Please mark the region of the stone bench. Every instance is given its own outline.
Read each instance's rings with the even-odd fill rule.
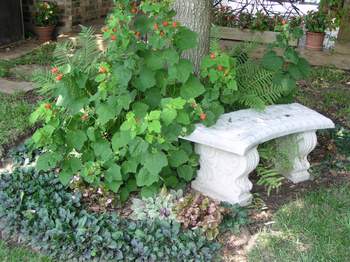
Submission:
[[[214,126],[208,127],[199,124],[193,133],[183,139],[194,142],[196,151],[200,156],[200,167],[196,178],[192,183],[192,188],[215,199],[228,202],[234,204],[247,205],[251,202],[252,196],[250,192],[252,184],[247,176],[257,167],[259,162],[258,145],[267,141],[281,137],[294,136],[297,145],[298,156],[294,156],[293,170],[282,174],[296,184],[300,182],[310,179],[309,169],[310,165],[307,159],[308,154],[314,149],[317,143],[316,130],[334,128],[334,123],[330,120],[317,112],[297,103],[292,104],[268,106],[264,111],[260,112],[252,109],[242,110],[222,115]]]

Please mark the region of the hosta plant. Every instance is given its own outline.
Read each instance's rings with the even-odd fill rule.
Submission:
[[[111,191],[118,194],[122,200],[126,200],[131,192],[140,191],[143,197],[151,196],[163,186],[178,187],[193,179],[197,165],[197,156],[194,152],[191,144],[177,138],[188,134],[194,130],[194,123],[201,122],[208,124],[214,123],[223,110],[219,102],[213,101],[201,105],[201,100],[206,90],[201,82],[194,74],[191,62],[181,57],[182,52],[196,46],[196,34],[172,19],[174,14],[170,9],[168,2],[146,0],[139,4],[126,0],[116,2],[116,7],[107,19],[107,25],[103,28],[104,36],[110,44],[105,54],[97,53],[91,31],[84,29],[79,47],[74,49],[68,44],[59,47],[56,53],[58,60],[42,85],[52,96],[51,100],[43,104],[32,114],[32,121],[41,121],[45,125],[34,134],[32,140],[35,147],[43,148],[44,152],[37,161],[37,169],[45,171],[56,168],[60,181],[64,184],[69,184],[75,175],[93,187]]]

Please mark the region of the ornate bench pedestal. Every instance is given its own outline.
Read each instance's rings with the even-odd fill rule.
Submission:
[[[215,199],[222,200],[231,203],[239,203],[242,205],[246,205],[250,203],[252,198],[250,192],[253,186],[251,182],[248,178],[249,173],[255,169],[259,162],[259,157],[257,149],[255,148],[251,150],[244,156],[242,156],[204,145],[196,144],[196,151],[200,156],[200,169],[198,170],[197,177],[192,183],[192,188],[205,194]]]
[[[281,171],[282,174],[288,179],[294,183],[298,183],[303,182],[309,180],[311,176],[308,171],[310,164],[307,158],[308,155],[313,151],[317,144],[317,137],[315,131],[311,131],[295,135],[295,141],[297,141],[297,149],[298,151],[296,156],[293,154],[290,156],[295,158],[291,160],[293,164],[293,170],[285,172]]]
[[[215,125],[209,128],[199,124],[195,131],[184,139],[195,142],[196,151],[200,156],[200,168],[195,179],[192,183],[193,188],[217,200],[233,203],[237,203],[243,206],[247,205],[251,202],[252,196],[250,192],[252,184],[248,177],[251,172],[255,169],[259,162],[258,145],[267,141],[278,138],[293,138],[297,146],[297,152],[290,152],[293,169],[288,171],[281,170],[282,174],[293,182],[297,183],[311,179],[308,170],[310,165],[307,159],[308,154],[315,148],[317,142],[316,129],[334,128],[334,124],[331,120],[316,112],[299,104],[295,103],[287,105],[276,105],[267,107],[265,111],[261,112],[250,109],[237,111],[232,113],[222,115]],[[279,143],[278,146],[286,147],[289,143]],[[284,152],[289,149],[283,148]]]

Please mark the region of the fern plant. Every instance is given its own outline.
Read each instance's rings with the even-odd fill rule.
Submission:
[[[295,136],[289,136],[285,137],[282,137],[263,144],[258,148],[259,154],[261,160],[256,170],[259,177],[257,184],[263,186],[267,189],[267,193],[269,196],[272,190],[278,190],[282,183],[285,178],[282,174],[290,172],[293,168],[294,160],[298,153],[298,142]]]
[[[301,36],[299,30],[291,27],[287,24],[281,27],[281,32],[274,43],[268,46],[262,59],[253,59],[251,54],[259,45],[255,42],[246,42],[239,45],[231,50],[230,54],[235,60],[235,64],[237,88],[229,104],[224,110],[229,111],[245,108],[253,108],[261,110],[268,105],[279,103],[291,102],[296,88],[296,81],[308,77],[310,70],[309,64],[304,58],[300,57],[296,50],[288,44],[290,41]],[[219,49],[215,43],[212,48]],[[276,53],[277,48],[282,55]]]
[[[38,91],[40,94],[50,96],[55,95],[54,91],[57,87],[55,79],[52,77],[55,72],[54,71],[59,67],[65,68],[66,72],[71,70],[71,68],[79,68],[80,71],[86,73],[86,76],[90,74],[92,70],[96,68],[96,63],[100,58],[103,53],[98,50],[97,42],[94,30],[91,28],[81,26],[81,31],[78,35],[76,42],[70,41],[65,41],[57,44],[53,54],[54,60],[54,67],[50,70],[40,70],[34,73],[34,81],[38,87]]]

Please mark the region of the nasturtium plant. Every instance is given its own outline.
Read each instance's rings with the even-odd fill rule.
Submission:
[[[168,1],[155,1],[147,0],[140,3],[124,0],[116,1],[116,7],[107,19],[107,23],[103,30],[105,39],[110,43],[105,53],[97,53],[91,31],[83,29],[81,45],[73,51],[68,47],[64,53],[60,47],[58,55],[67,56],[66,60],[59,57],[58,62],[49,74],[48,82],[52,83],[50,87],[52,98],[40,106],[32,115],[32,122],[41,121],[44,125],[34,133],[32,141],[36,147],[43,148],[44,152],[37,161],[37,169],[46,170],[55,169],[61,182],[67,186],[76,175],[90,185],[117,193],[121,200],[126,200],[131,192],[140,191],[143,197],[152,195],[164,185],[168,187],[180,187],[194,178],[198,159],[191,144],[178,138],[193,132],[196,123],[201,122],[207,125],[214,123],[223,110],[219,102],[215,102],[218,95],[214,90],[209,94],[199,78],[193,72],[193,64],[182,57],[183,51],[196,47],[197,35],[173,19],[174,13],[170,8]],[[229,57],[222,56],[219,60],[225,70],[217,72],[217,78],[221,78],[233,64]],[[227,83],[230,89],[235,89],[233,70]],[[219,86],[211,79],[216,89],[224,87]]]

